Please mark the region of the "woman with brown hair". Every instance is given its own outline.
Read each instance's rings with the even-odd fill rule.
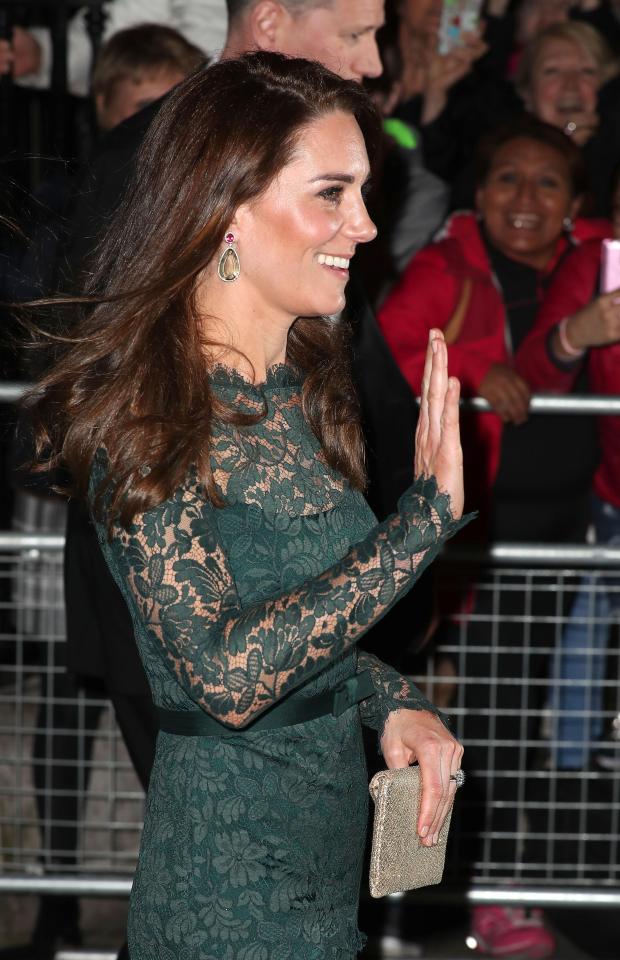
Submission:
[[[360,86],[340,79],[316,64],[261,53],[219,63],[181,83],[162,107],[139,156],[134,182],[96,258],[83,319],[66,352],[31,398],[41,451],[48,449],[47,466],[66,463],[74,480],[74,494],[88,497],[106,560],[127,601],[161,724],[129,917],[129,943],[132,960],[213,957],[239,960],[353,958],[360,945],[356,921],[367,803],[359,717],[379,731],[382,752],[389,767],[419,761],[424,783],[418,829],[423,845],[435,844],[456,783],[462,749],[411,683],[354,645],[409,587],[462,521],[462,473],[458,426],[458,382],[449,379],[442,333],[431,331],[416,454],[416,483],[402,496],[397,514],[377,525],[362,496],[364,464],[359,423],[344,352],[345,332],[338,320],[354,247],[375,235],[361,196],[379,120]]]

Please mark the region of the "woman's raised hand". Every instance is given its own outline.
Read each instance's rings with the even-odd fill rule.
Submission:
[[[422,385],[420,411],[415,439],[414,477],[435,475],[440,492],[449,494],[452,515],[456,519],[462,515],[464,501],[463,478],[463,461],[459,428],[459,408],[460,386],[456,378],[448,376],[448,362],[447,349],[442,331],[438,329],[430,329]]]
[[[423,100],[421,118],[422,125],[430,124],[440,115],[446,106],[450,89],[471,71],[476,60],[485,54],[489,48],[482,38],[481,29],[461,34],[461,44],[445,54],[435,52],[431,55],[428,65],[423,90]]]

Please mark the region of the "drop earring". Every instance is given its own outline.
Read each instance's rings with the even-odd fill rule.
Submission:
[[[574,226],[574,222],[571,216],[566,216],[563,220],[563,226],[564,230],[568,233],[572,233]]]
[[[218,276],[224,282],[233,282],[237,280],[240,274],[240,262],[238,254],[234,246],[235,236],[231,233],[227,233],[224,237],[227,247],[223,252],[219,260],[218,267]]]

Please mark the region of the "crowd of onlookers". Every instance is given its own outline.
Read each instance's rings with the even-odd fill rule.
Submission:
[[[309,33],[287,52],[319,58],[348,77],[364,81],[384,118],[384,144],[367,201],[380,236],[359,253],[351,284],[354,362],[369,446],[370,500],[379,516],[390,511],[409,480],[414,398],[420,391],[429,329],[441,327],[448,345],[450,371],[460,379],[463,397],[484,397],[489,412],[464,413],[462,426],[468,507],[480,513],[465,535],[481,542],[580,543],[618,544],[620,536],[620,416],[531,415],[532,393],[620,395],[620,270],[601,286],[604,241],[620,240],[620,4],[614,0],[487,0],[478,19],[449,47],[442,0],[386,0],[384,25],[363,40],[347,33],[338,49],[326,34],[324,55]],[[177,2],[113,0],[106,7],[105,41],[93,65],[84,11],[72,18],[68,32],[68,88],[74,96],[91,97],[101,138],[94,167],[32,185],[34,198],[22,222],[4,222],[1,249],[0,300],[15,302],[48,295],[59,288],[75,291],[107,209],[101,198],[110,187],[101,170],[115,163],[121,172],[161,98],[187,75],[218,55],[227,40],[225,0]],[[585,575],[581,587],[564,596],[566,627],[552,659],[549,620],[558,610],[553,591],[535,594],[528,666],[532,682],[524,702],[522,686],[503,686],[502,719],[495,717],[489,676],[518,677],[522,662],[515,652],[491,664],[488,598],[468,592],[432,614],[437,638],[458,637],[460,618],[471,613],[464,728],[471,768],[483,771],[493,764],[495,799],[490,828],[509,838],[516,831],[513,781],[522,712],[535,719],[545,697],[558,714],[550,763],[556,771],[620,768],[620,746],[603,723],[608,629],[614,591],[597,590],[594,610]],[[48,28],[15,26],[11,37],[0,42],[0,73],[11,73],[16,84],[38,91],[49,85],[53,45]],[[515,927],[528,932],[537,957],[547,956],[554,946],[540,919],[479,907],[474,931],[491,956],[508,956]],[[65,503],[18,472],[14,472],[14,523],[22,530],[65,529]],[[267,38],[276,7],[301,16],[318,4],[233,0],[227,5],[238,16],[265,18],[243,27]],[[38,918],[42,942],[54,925],[54,909]],[[331,7],[351,20],[355,0],[333,0]],[[524,599],[517,584],[505,615],[518,615]],[[23,440],[11,442],[11,464],[28,456]],[[67,628],[79,634],[85,620],[72,611]],[[515,745],[490,759],[491,740]],[[19,371],[27,379],[36,367],[28,357]],[[514,622],[506,646],[522,642]],[[57,697],[70,697],[71,691],[59,677]],[[482,776],[478,796],[490,796]],[[607,243],[605,255],[611,264],[615,248]],[[498,861],[513,862],[510,848]]]

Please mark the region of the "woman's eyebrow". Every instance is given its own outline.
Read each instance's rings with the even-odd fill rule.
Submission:
[[[355,178],[351,174],[337,173],[327,173],[311,178],[310,182],[323,181],[321,180],[344,182],[350,184],[354,183]]]

